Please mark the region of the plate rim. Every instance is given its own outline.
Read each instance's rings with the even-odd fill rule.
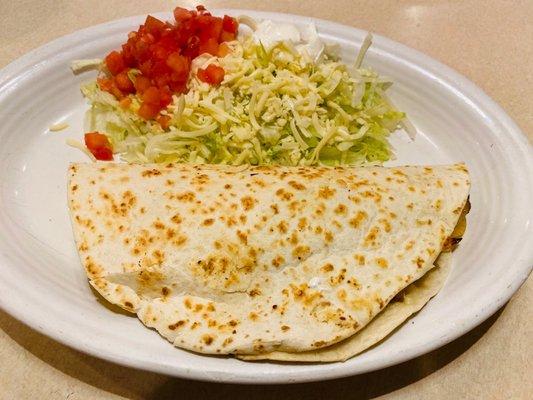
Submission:
[[[274,374],[257,374],[235,375],[230,372],[208,374],[174,365],[169,366],[152,362],[140,366],[136,358],[101,352],[96,345],[89,346],[54,330],[51,326],[40,323],[26,314],[18,312],[17,302],[0,296],[0,308],[12,317],[40,333],[69,347],[95,357],[132,368],[147,370],[183,378],[205,381],[250,384],[258,383],[267,384],[306,382],[340,378],[381,369],[407,361],[440,347],[468,332],[492,315],[507,302],[529,276],[533,267],[533,247],[533,238],[530,238],[531,249],[524,260],[517,260],[514,266],[518,271],[513,275],[513,279],[497,297],[494,301],[486,304],[483,310],[476,313],[472,310],[469,322],[448,331],[446,335],[424,344],[411,351],[406,351],[375,366],[358,371],[348,368],[340,368],[321,369],[316,371],[284,372],[281,376]],[[488,111],[491,116],[489,120],[495,120],[505,131],[505,137],[513,140],[518,147],[514,150],[524,155],[526,165],[533,169],[532,149],[526,136],[506,112],[477,85],[447,65],[417,50],[377,34],[373,34],[375,41],[386,47],[393,47],[403,55],[399,58],[395,54],[387,53],[401,60],[420,72],[432,75],[439,75],[438,80],[448,88],[465,98],[473,100],[473,105]],[[9,96],[10,85],[25,75],[33,72],[52,59],[56,53],[65,47],[63,42],[69,42],[69,47],[78,44],[87,35],[95,35],[103,30],[116,28],[129,23],[133,26],[146,15],[137,15],[105,22],[72,32],[52,40],[28,52],[0,69],[0,97],[7,90]],[[297,23],[313,22],[319,25],[326,25],[334,29],[351,30],[356,35],[364,36],[365,31],[355,27],[323,19],[286,13],[257,11],[241,9],[220,8],[212,10],[214,14],[228,13],[233,15],[246,14],[259,18],[280,19],[289,18]],[[149,13],[166,18],[170,16],[170,12]],[[35,64],[34,59],[42,60]]]

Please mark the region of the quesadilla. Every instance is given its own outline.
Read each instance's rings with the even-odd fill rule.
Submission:
[[[237,355],[240,360],[253,361],[265,360],[293,362],[329,362],[344,361],[364,351],[383,340],[412,315],[420,310],[431,298],[437,294],[444,284],[451,266],[450,253],[442,253],[436,261],[436,266],[427,273],[423,277],[412,283],[403,290],[372,320],[362,329],[348,338],[336,344],[316,350],[291,353],[278,351],[267,353],[248,355],[243,354]]]
[[[466,167],[462,164],[431,167],[334,167],[311,167],[192,165],[171,164],[165,165],[97,164],[71,164],[69,184],[69,205],[77,247],[91,285],[110,302],[136,314],[146,326],[154,328],[177,347],[208,354],[232,354],[301,353],[327,348],[351,337],[372,321],[400,291],[428,273],[454,229],[467,201],[470,183]]]

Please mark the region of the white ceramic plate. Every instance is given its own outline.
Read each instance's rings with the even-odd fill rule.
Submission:
[[[531,150],[526,139],[506,113],[472,83],[449,68],[416,51],[377,35],[365,62],[395,80],[391,95],[399,107],[408,113],[420,133],[412,144],[403,133],[395,135],[393,142],[397,150],[396,164],[435,164],[466,160],[472,176],[471,210],[466,235],[454,257],[454,267],[445,287],[420,313],[380,345],[344,363],[313,365],[278,364],[265,362],[247,363],[231,358],[201,356],[174,348],[154,331],[144,328],[136,318],[113,312],[104,307],[90,289],[75,249],[66,203],[66,172],[69,161],[87,161],[79,151],[64,144],[67,137],[82,139],[82,116],[87,106],[79,91],[79,84],[94,77],[94,73],[74,76],[68,68],[72,59],[101,57],[124,41],[128,32],[136,28],[145,18],[135,17],[100,25],[65,36],[29,53],[0,71],[0,307],[35,329],[67,345],[96,356],[125,365],[192,379],[248,383],[271,383],[320,380],[366,372],[398,363],[425,353],[452,340],[480,323],[504,304],[529,274],[533,259],[533,233],[531,228],[533,196],[533,164]],[[352,60],[366,32],[330,22],[315,20],[318,30],[325,41],[339,43],[346,60]],[[311,20],[299,16],[220,9],[230,15],[242,14],[302,24]],[[61,132],[48,132],[48,126],[66,121],[71,127]],[[159,15],[167,20],[171,15]]]

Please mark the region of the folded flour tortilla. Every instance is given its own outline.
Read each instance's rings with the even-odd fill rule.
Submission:
[[[294,353],[274,352],[250,355],[238,355],[237,357],[243,360],[250,361],[267,360],[293,362],[330,362],[345,361],[373,346],[383,340],[411,316],[418,311],[434,296],[440,291],[449,273],[451,265],[451,253],[442,253],[435,262],[436,267],[432,269],[421,278],[408,286],[394,299],[369,323],[362,329],[350,337],[334,345],[316,350]]]
[[[328,348],[351,337],[373,320],[399,292],[430,271],[445,242],[452,233],[468,197],[469,177],[464,164],[432,167],[365,168],[289,167],[239,167],[200,165],[73,164],[70,168],[69,205],[78,250],[91,284],[109,301],[135,313],[146,326],[154,328],[176,346],[202,353],[253,355],[308,352]]]

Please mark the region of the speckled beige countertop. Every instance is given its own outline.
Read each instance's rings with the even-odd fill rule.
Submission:
[[[193,382],[118,366],[80,353],[55,342],[23,325],[0,310],[0,399],[105,399],[109,398],[150,399],[182,398],[245,399],[323,398],[363,399],[380,397],[386,399],[533,399],[533,282],[531,277],[507,305],[477,328],[441,349],[400,365],[364,375],[327,382],[285,386],[246,386]],[[205,0],[207,8],[228,7],[285,12],[322,18],[373,31],[417,49],[456,69],[482,88],[506,110],[533,140],[533,1],[473,0],[391,1],[377,0],[326,0],[322,1],[288,0],[249,0],[227,1]],[[0,68],[28,51],[57,37],[91,25],[123,17],[173,9],[177,2],[149,0],[132,1],[58,0],[0,0]],[[197,3],[192,1],[180,1],[181,6],[190,7]]]

